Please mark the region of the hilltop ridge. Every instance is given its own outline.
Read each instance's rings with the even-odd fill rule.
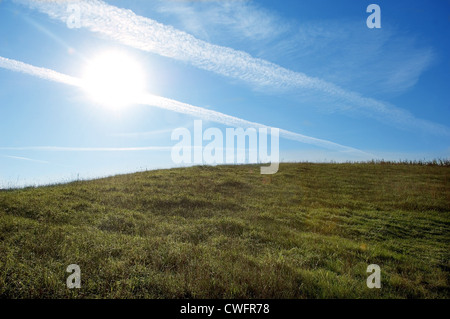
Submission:
[[[219,166],[203,166],[151,171],[51,186],[0,191],[0,297],[12,298],[307,298],[449,298],[450,180],[450,167],[384,163],[340,164],[282,163],[278,173],[270,176],[259,175],[259,165]],[[81,289],[68,290],[65,284],[68,274],[65,270],[69,264],[79,264],[82,274]],[[368,264],[379,264],[382,271],[382,289],[367,289],[366,284]]]

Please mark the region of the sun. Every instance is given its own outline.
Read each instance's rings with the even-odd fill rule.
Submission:
[[[145,86],[145,77],[142,68],[136,61],[124,52],[114,50],[101,53],[88,62],[83,73],[83,82],[84,88],[90,97],[95,102],[111,109],[120,109],[124,107],[138,102],[140,97],[144,94]]]

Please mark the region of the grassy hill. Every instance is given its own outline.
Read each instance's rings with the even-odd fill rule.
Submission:
[[[281,164],[279,172],[271,176],[259,175],[259,166],[229,166],[184,168],[152,171],[45,187],[0,191],[0,297],[7,298],[331,298],[450,298],[449,280],[450,206],[450,167],[432,165],[368,164]],[[381,268],[382,289],[369,289],[366,285],[368,264],[378,264]],[[78,264],[81,268],[81,289],[67,289],[66,283],[68,264]]]

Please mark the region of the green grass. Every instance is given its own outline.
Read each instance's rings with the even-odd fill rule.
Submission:
[[[278,174],[270,176],[259,175],[259,166],[194,167],[152,171],[52,186],[0,191],[0,297],[7,298],[449,298],[450,188],[450,168],[445,166],[378,163],[354,164],[303,164],[281,164]],[[66,266],[77,263],[81,268],[81,289],[67,289],[66,284]],[[378,264],[381,268],[382,289],[368,289],[366,284],[368,264]]]

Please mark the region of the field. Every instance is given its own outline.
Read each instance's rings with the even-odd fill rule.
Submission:
[[[274,176],[260,175],[258,166],[253,165],[180,168],[145,172],[51,186],[0,191],[0,297],[5,298],[450,298],[450,263],[449,259],[450,227],[450,166],[383,163],[337,164],[285,163]],[[66,288],[66,266],[77,263],[81,269],[81,289]],[[366,285],[368,264],[378,264],[381,268],[381,289],[369,289]]]

